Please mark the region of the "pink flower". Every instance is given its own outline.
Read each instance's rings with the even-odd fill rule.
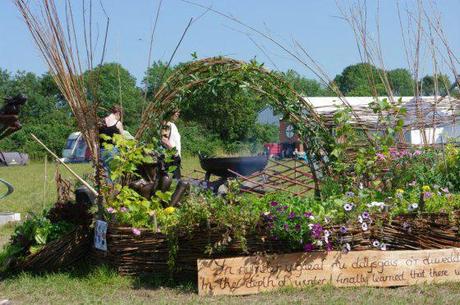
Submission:
[[[419,150],[415,150],[413,154],[413,156],[418,156],[422,154],[423,153]]]
[[[108,209],[107,207],[107,212],[111,214],[116,213],[116,210],[114,208],[110,207]]]
[[[377,160],[384,161],[385,159],[385,155],[381,153],[378,153],[376,154]]]
[[[120,210],[120,211],[124,213],[128,211],[129,210],[125,207],[121,207]]]
[[[141,231],[140,230],[136,228],[132,228],[132,233],[137,236],[140,236],[141,235]]]

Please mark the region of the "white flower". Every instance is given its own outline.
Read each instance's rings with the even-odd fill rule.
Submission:
[[[318,246],[320,247],[323,246],[323,241],[319,240],[316,240],[314,243]]]
[[[325,237],[329,237],[331,234],[332,233],[328,230],[324,230],[324,235]]]
[[[363,218],[360,214],[358,217],[358,221],[361,223],[363,223]]]
[[[344,244],[342,248],[343,252],[347,252],[351,251],[351,247],[349,243],[345,243],[347,244]]]
[[[311,230],[313,228],[314,224],[310,224],[312,223],[308,224],[309,229]]]
[[[374,201],[367,205],[369,207],[378,207],[383,208],[385,206],[384,202],[378,202]]]
[[[312,215],[310,215],[309,218],[310,220],[314,220],[316,218]]]
[[[349,212],[350,211],[353,209],[353,205],[349,203],[346,203],[344,206],[345,211]]]
[[[263,215],[266,216],[270,215],[270,212],[264,212]]]
[[[387,245],[383,243],[382,243],[380,247],[380,250],[385,251],[387,250]]]
[[[374,240],[373,243],[373,247],[379,248],[378,247],[380,246],[380,242],[378,240]]]
[[[369,230],[368,229],[368,227],[367,223],[362,223],[361,227],[362,225],[362,230],[365,231]]]
[[[417,203],[413,203],[409,205],[408,209],[409,211],[413,211],[417,209],[418,208],[418,204]]]

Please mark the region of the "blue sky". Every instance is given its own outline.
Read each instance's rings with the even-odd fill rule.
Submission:
[[[335,0],[194,0],[197,2],[234,16],[248,24],[265,32],[270,32],[273,37],[288,44],[294,39],[301,43],[332,77],[339,73],[348,65],[358,62],[359,58],[352,31],[342,19],[338,18],[340,14]],[[139,80],[143,77],[147,64],[149,42],[153,19],[159,0],[101,0],[111,20],[106,61],[118,61]],[[173,62],[190,61],[192,52],[197,52],[199,57],[223,55],[245,60],[255,57],[271,68],[275,68],[267,58],[242,31],[248,31],[229,20],[209,12],[192,25]],[[0,0],[0,68],[12,71],[23,70],[41,73],[46,72],[46,67],[12,1],[8,0]],[[154,59],[168,60],[189,19],[201,15],[204,10],[176,0],[163,0],[159,21],[155,38],[153,54]],[[407,67],[402,44],[400,28],[395,1],[391,0],[380,1],[381,26],[385,60],[388,68]],[[458,16],[460,0],[444,0],[437,2],[452,49],[458,53],[460,49],[460,20]],[[314,78],[313,74],[297,63],[275,46],[259,36],[252,36],[259,45],[264,47],[279,70],[286,70],[291,68],[308,77]],[[102,33],[104,24],[98,1],[94,1],[96,13],[94,19]],[[377,1],[369,1],[369,24],[374,25]],[[411,9],[416,0],[399,1],[401,6]],[[81,0],[74,0],[74,11],[81,11]],[[422,73],[431,73],[429,64]],[[349,5],[350,1],[337,1],[343,5]],[[422,60],[428,62],[428,54],[424,54]]]

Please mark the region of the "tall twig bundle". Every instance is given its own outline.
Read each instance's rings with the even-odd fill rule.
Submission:
[[[75,116],[78,128],[82,133],[93,157],[95,168],[99,169],[99,138],[97,124],[97,99],[91,101],[88,97],[90,92],[93,97],[97,96],[84,80],[82,64],[72,8],[70,1],[65,2],[66,8],[65,27],[60,17],[54,0],[43,0],[37,1],[38,5],[34,11],[28,1],[22,0],[14,0],[26,23],[36,44],[41,52],[48,66],[50,73]],[[88,50],[86,20],[83,15],[85,30],[84,40],[86,49],[88,69],[92,69],[92,50]],[[101,180],[100,169],[96,171],[96,183]],[[89,29],[89,35],[91,40],[91,29]],[[91,27],[91,19],[88,26]],[[90,49],[93,44],[89,43]]]

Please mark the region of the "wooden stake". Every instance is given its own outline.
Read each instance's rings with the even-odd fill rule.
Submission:
[[[47,182],[48,177],[47,172],[47,155],[45,155],[44,172],[44,176],[43,193],[43,209],[45,209],[47,193],[47,186],[48,180]]]
[[[84,180],[77,174],[66,164],[53,152],[41,141],[33,134],[31,133],[32,138],[45,148],[46,151],[52,155],[55,159],[57,161],[63,165],[66,169],[84,185],[94,194],[97,196],[98,196],[98,192],[92,187]]]

